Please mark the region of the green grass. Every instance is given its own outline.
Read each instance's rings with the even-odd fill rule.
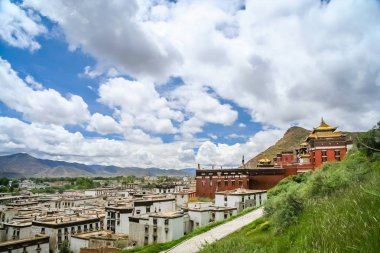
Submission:
[[[134,249],[122,251],[125,253],[137,252],[144,253],[154,253],[169,249],[190,238],[208,231],[213,228],[220,225],[237,218],[250,212],[256,209],[257,208],[249,208],[241,212],[236,215],[232,216],[227,219],[221,221],[213,222],[209,224],[206,226],[198,228],[189,233],[183,237],[179,238],[179,239],[164,243],[154,244],[134,248]]]
[[[356,151],[351,153],[344,162],[327,165],[321,170],[311,174],[287,178],[269,192],[270,199],[265,206],[268,215],[264,218],[254,222],[231,235],[213,244],[206,246],[201,252],[205,253],[244,252],[353,252],[380,252],[380,161],[367,158],[360,152]]]

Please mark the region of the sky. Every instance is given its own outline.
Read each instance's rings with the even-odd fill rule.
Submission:
[[[246,0],[221,1],[189,0],[168,1],[162,0],[86,0],[28,0],[20,1],[0,0],[0,155],[25,152],[37,157],[89,164],[170,168],[195,167],[197,163],[207,166],[213,165],[236,166],[240,164],[243,154],[247,160],[275,143],[290,126],[299,126],[309,129],[318,125],[321,118],[343,131],[366,131],[380,121],[380,2],[376,0],[333,0],[329,1],[307,0]]]

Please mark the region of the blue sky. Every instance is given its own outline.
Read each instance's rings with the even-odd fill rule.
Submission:
[[[17,1],[1,0],[0,26],[0,154],[27,152],[38,157],[80,162],[130,166],[176,168],[193,167],[196,163],[237,166],[243,154],[249,159],[279,139],[289,126],[298,125],[309,129],[319,123],[320,116],[345,131],[367,130],[379,120],[380,70],[380,59],[374,56],[380,54],[378,22],[380,18],[379,4],[376,0],[367,2],[334,0],[327,4],[315,1],[285,1],[278,3],[267,1],[153,1],[141,0],[121,2],[87,1]]]

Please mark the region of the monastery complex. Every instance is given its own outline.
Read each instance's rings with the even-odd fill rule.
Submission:
[[[205,197],[214,198],[216,192],[243,188],[244,189],[266,190],[271,188],[276,185],[279,181],[288,176],[315,170],[319,168],[323,163],[328,162],[339,161],[344,158],[348,149],[352,146],[352,141],[347,139],[344,132],[336,131],[337,127],[333,127],[327,124],[322,118],[320,125],[312,130],[308,137],[294,150],[281,152],[271,159],[266,158],[260,159],[256,167],[249,167],[244,163],[238,168],[225,169],[221,168],[217,169],[203,169],[199,164],[196,173],[196,192],[198,197]]]

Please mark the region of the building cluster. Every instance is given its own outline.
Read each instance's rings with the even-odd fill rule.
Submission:
[[[102,252],[113,253],[119,252],[123,249],[150,244],[166,242],[180,238],[196,228],[204,226],[211,222],[225,219],[249,207],[254,207],[262,204],[266,198],[266,191],[261,191],[240,189],[232,191],[219,192],[214,202],[192,202],[196,196],[194,184],[184,181],[167,184],[161,184],[150,190],[143,189],[137,184],[128,184],[118,187],[107,187],[85,190],[67,190],[60,194],[34,194],[14,196],[4,194],[0,196],[0,252],[15,253],[55,253],[59,251],[60,245],[68,243],[71,253],[98,253]]]
[[[249,167],[243,162],[242,167],[225,169],[219,168],[203,169],[199,164],[196,173],[196,192],[198,197],[204,197],[215,198],[217,192],[244,188],[245,189],[266,190],[271,188],[284,178],[288,176],[311,171],[318,169],[323,163],[343,160],[347,151],[352,145],[352,140],[348,140],[346,136],[343,132],[336,131],[337,127],[333,127],[325,123],[322,118],[320,125],[312,130],[306,139],[301,143],[297,149],[288,151],[284,151],[276,155],[273,159],[265,158],[260,159],[258,163],[255,167]]]

